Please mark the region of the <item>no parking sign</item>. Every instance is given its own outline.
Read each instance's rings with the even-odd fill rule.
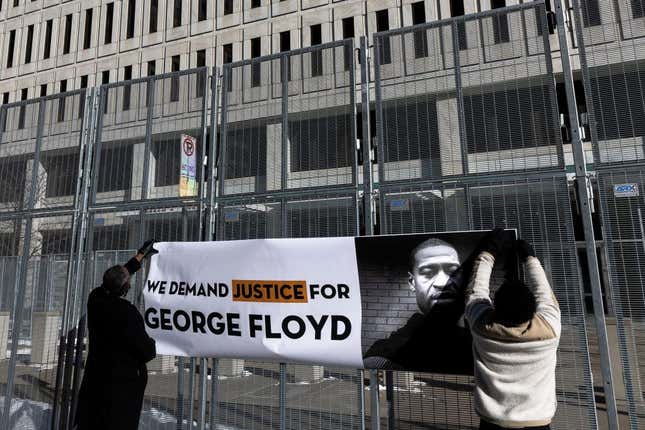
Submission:
[[[181,137],[181,158],[180,181],[180,186],[179,193],[180,197],[191,197],[197,195],[196,168],[196,159],[197,139],[191,136],[182,134]]]

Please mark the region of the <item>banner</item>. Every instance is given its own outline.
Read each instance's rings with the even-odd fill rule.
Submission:
[[[221,242],[181,242],[156,244],[159,253],[152,258],[149,275],[144,287],[145,306],[144,319],[149,333],[157,342],[157,353],[166,355],[224,357],[326,364],[361,368],[361,306],[354,238],[323,239],[257,240]]]
[[[159,253],[151,259],[149,276],[144,287],[145,306],[144,319],[149,334],[157,340],[157,354],[205,357],[226,357],[353,367],[471,375],[473,370],[470,332],[464,321],[464,292],[474,256],[473,251],[485,232],[457,232],[453,233],[378,236],[343,238],[275,239],[217,242],[177,242],[156,244]],[[492,281],[501,283],[502,269],[517,271],[517,259],[513,256],[507,262],[500,260]],[[509,241],[515,238],[515,231],[507,231]]]
[[[191,136],[182,134],[181,137],[181,158],[179,192],[179,197],[191,197],[197,195],[197,184],[196,177],[197,165],[196,161],[197,139]]]

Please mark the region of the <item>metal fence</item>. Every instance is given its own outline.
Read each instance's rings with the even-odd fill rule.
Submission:
[[[645,54],[642,48],[642,39],[645,34],[645,16],[642,2],[618,1],[611,7],[601,2],[597,6],[585,1],[574,0],[576,35],[580,45],[580,58],[584,88],[585,110],[598,180],[600,211],[609,271],[609,289],[616,314],[619,354],[630,428],[635,429],[645,427],[645,402],[643,389],[645,345],[644,330],[645,307],[644,278],[642,272],[645,261],[645,231],[643,217],[645,202],[636,190],[642,182],[645,169],[645,128]]]
[[[598,412],[608,403],[610,428],[618,418],[611,408],[614,386],[625,384],[625,411],[632,429],[643,428],[644,295],[642,269],[645,258],[644,201],[637,188],[618,194],[614,186],[642,184],[645,173],[643,76],[640,71],[645,24],[642,5],[621,0],[614,7],[604,3],[573,0],[573,33],[562,23],[555,28],[543,0],[372,35],[372,48],[364,37],[359,47],[345,40],[224,65],[220,75],[204,68],[155,76],[1,106],[0,110],[0,371],[0,428],[71,428],[87,346],[84,309],[88,294],[109,266],[125,261],[146,237],[167,241],[234,240],[254,238],[346,236],[483,229],[501,226],[514,229],[535,245],[563,310],[563,328],[557,372],[558,409],[553,428],[599,428]],[[476,428],[479,423],[472,406],[473,378],[402,372],[380,372],[226,359],[205,359],[158,356],[151,365],[140,427],[153,429],[226,428],[255,429]],[[587,183],[575,145],[593,155],[609,283],[606,288],[617,319],[620,367],[611,386],[604,321],[599,319],[601,363],[593,363],[583,295],[585,279],[597,279],[598,272],[579,264],[577,214],[589,209],[586,185],[574,192],[571,168]],[[577,130],[563,131],[574,122],[555,85],[568,84],[562,40],[572,40],[578,48],[583,84],[577,96],[586,142],[575,142]],[[197,138],[198,191],[192,195],[179,194],[180,142],[183,134]],[[604,379],[605,401],[595,399],[592,367],[600,364]],[[135,305],[142,305],[140,273],[129,296]],[[584,238],[595,254],[595,238],[586,227]]]

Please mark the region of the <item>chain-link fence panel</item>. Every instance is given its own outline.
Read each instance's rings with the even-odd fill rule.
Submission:
[[[7,324],[6,329],[10,345],[3,343],[9,350],[9,364],[6,377],[12,382],[8,385],[8,395],[11,399],[10,411],[4,428],[49,428],[52,422],[52,415],[59,367],[62,322],[64,311],[72,225],[72,216],[64,216],[33,218],[23,222],[17,232],[23,253],[17,278],[18,282],[12,285],[16,292],[11,307],[11,325]],[[17,274],[11,272],[11,263],[7,262],[10,270],[5,276],[8,281]]]
[[[387,231],[393,233],[409,233],[469,230],[488,230],[496,226],[518,229],[518,236],[531,242],[544,266],[561,307],[563,328],[556,372],[558,410],[553,424],[554,428],[595,428],[596,420],[579,272],[576,254],[566,176],[558,175],[553,177],[508,179],[501,181],[474,179],[448,183],[437,183],[421,187],[393,186],[382,189],[385,218],[382,222]],[[397,428],[424,428],[430,426],[449,429],[476,426],[478,421],[472,405],[473,378],[460,376],[401,373],[394,373],[393,388],[386,394],[392,406]],[[433,399],[431,408],[427,399]]]
[[[617,392],[618,397],[627,396],[630,423],[632,429],[642,428],[645,423],[645,405],[643,380],[645,376],[645,264],[645,203],[638,187],[645,182],[645,167],[633,167],[628,169],[612,170],[604,170],[598,173],[598,187],[600,195],[610,282],[610,289],[616,314],[620,355],[622,366],[622,382],[618,387],[624,386],[624,393]],[[616,375],[616,379],[620,379],[620,375]]]
[[[356,140],[353,45],[351,39],[225,65],[223,71],[221,117],[217,238],[222,241],[260,238],[353,236],[358,234],[358,208],[356,192]],[[219,376],[223,370],[237,372],[234,376],[212,387],[218,401],[213,415],[217,424],[246,428],[321,428],[360,428],[362,406],[357,403],[362,384],[356,370],[330,369],[319,366],[252,362],[220,359],[217,366]]]
[[[191,158],[190,169],[185,176],[192,178],[194,185],[201,181],[203,162],[207,146],[206,138],[207,68],[201,68],[101,86],[98,127],[93,176],[93,202],[118,204],[140,200],[178,198],[197,198],[199,188],[195,185],[181,187],[183,158]],[[114,171],[121,171],[125,174],[114,175]]]
[[[644,371],[640,360],[643,350],[645,327],[640,323],[644,315],[645,301],[640,263],[644,256],[642,242],[644,237],[641,213],[645,209],[640,191],[643,181],[643,166],[645,162],[645,55],[641,46],[645,40],[645,16],[642,1],[619,0],[614,3],[573,0],[575,35],[578,45],[586,110],[583,118],[593,150],[594,164],[598,171],[598,185],[601,203],[601,213],[610,287],[617,320],[618,347],[620,354],[621,369],[615,369],[617,398],[626,398],[631,429],[643,428],[645,420],[642,410],[645,403],[640,381]]]
[[[644,135],[645,137],[645,56],[642,45],[645,40],[645,17],[642,1],[618,0],[614,3],[583,0],[573,0],[573,9],[575,34],[579,47],[580,62],[587,111],[583,118],[593,145],[595,164],[606,165],[618,165],[645,162]]]
[[[225,65],[223,70],[221,151],[220,172],[220,195],[256,194],[322,187],[328,188],[353,186],[356,182],[356,131],[354,101],[354,61],[346,63],[344,54],[353,49],[352,40],[346,40]]]
[[[379,154],[379,183],[408,182],[466,175],[497,175],[510,172],[563,168],[564,163],[545,7],[540,1],[374,34],[377,134]]]

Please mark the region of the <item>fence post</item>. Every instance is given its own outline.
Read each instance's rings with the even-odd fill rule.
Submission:
[[[206,204],[206,199],[204,195],[204,182],[206,178],[207,171],[206,166],[207,162],[206,149],[205,145],[207,139],[208,103],[207,93],[208,95],[208,69],[204,68],[203,70],[196,72],[204,74],[204,80],[202,96],[202,130],[201,143],[203,147],[202,152],[202,156],[201,177],[198,183],[199,207],[199,232],[201,241],[211,240],[209,234],[204,227],[204,218],[208,222],[207,229],[210,224],[210,217],[206,218],[204,213]],[[206,397],[208,381],[207,379],[208,367],[208,359],[203,357],[200,360],[200,364],[199,368],[200,372],[199,402],[199,414],[198,429],[204,430],[206,417]]]
[[[380,389],[378,381],[378,371],[373,369],[369,369],[370,379],[370,386],[371,428],[373,430],[380,430],[380,408],[379,389]]]
[[[373,182],[371,160],[370,123],[369,77],[368,72],[369,62],[367,37],[363,36],[360,39],[360,57],[361,79],[361,96],[362,118],[362,133],[363,173],[363,188],[364,192],[363,199],[365,231],[365,235],[374,235],[374,225],[372,209],[373,203],[372,198]]]
[[[282,430],[286,430],[286,363],[280,363],[279,372],[279,429]]]
[[[571,130],[572,147],[576,174],[576,186],[580,197],[579,202],[579,208],[583,223],[587,259],[593,302],[595,322],[598,336],[598,344],[600,352],[600,361],[603,378],[604,393],[607,405],[608,422],[610,430],[617,430],[619,426],[613,380],[611,360],[604,313],[603,300],[598,267],[591,209],[590,205],[592,202],[589,190],[591,186],[587,170],[585,155],[580,134],[580,126],[574,87],[574,81],[570,61],[570,55],[565,23],[565,17],[561,2],[555,2],[557,29],[560,46],[563,72]]]
[[[385,164],[387,159],[385,151],[384,133],[383,126],[383,106],[381,90],[381,66],[380,49],[381,43],[379,35],[375,34],[373,38],[374,63],[375,101],[376,133],[378,152],[378,165],[379,173],[378,178],[380,185],[386,181],[385,168]],[[388,234],[388,225],[386,217],[385,200],[385,194],[381,185],[379,188],[379,200],[380,234]]]
[[[217,178],[216,164],[218,159],[217,155],[218,151],[217,140],[218,97],[219,71],[218,67],[213,67],[211,82],[211,103],[210,128],[211,132],[209,146],[209,162],[207,192],[208,210],[206,232],[206,240],[211,241],[215,239],[215,206],[217,203],[217,187],[215,182]],[[211,389],[210,394],[211,396],[208,423],[212,430],[216,424],[212,422],[216,417],[215,409],[217,408],[217,388],[218,381],[217,377],[218,359],[212,357],[211,378]]]

